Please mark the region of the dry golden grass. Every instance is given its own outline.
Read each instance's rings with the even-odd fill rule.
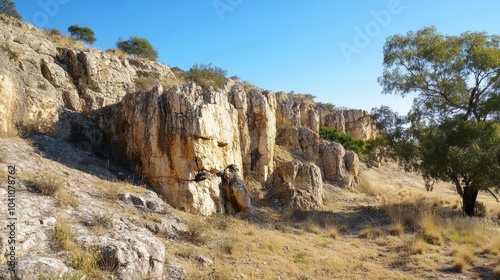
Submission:
[[[465,269],[470,266],[474,265],[476,261],[476,258],[474,254],[474,247],[470,246],[454,246],[451,250],[455,257],[453,265],[452,268],[458,272],[464,272]]]
[[[60,190],[55,194],[55,198],[58,200],[60,207],[61,207],[72,206],[70,207],[76,208],[79,206],[80,202],[79,198],[65,190]]]
[[[49,171],[45,171],[41,173],[33,176],[32,175],[32,179],[28,181],[28,185],[33,189],[46,196],[56,197],[56,193],[63,188],[66,183],[64,181],[60,176],[53,173]]]
[[[51,247],[56,250],[60,250],[71,251],[75,250],[76,246],[72,239],[71,225],[68,220],[58,219],[55,225],[54,229],[52,233],[51,243]]]
[[[332,239],[335,239],[340,235],[339,230],[335,227],[331,227],[327,229],[327,236]]]
[[[364,238],[371,239],[377,238],[382,236],[384,235],[384,231],[381,228],[377,227],[367,227],[360,232],[359,236]]]
[[[321,226],[320,228],[314,220],[314,219],[309,218],[304,224],[303,222],[302,229],[308,233],[319,234],[322,232]]]
[[[486,254],[490,254],[494,256],[499,256],[500,254],[500,234],[498,233],[496,233],[489,236],[489,242],[485,242],[485,243],[482,248],[483,248],[483,252]]]
[[[196,244],[206,244],[210,237],[210,225],[203,217],[195,216],[188,221],[187,225],[188,229],[187,234],[188,232],[189,241],[190,241]]]
[[[37,29],[36,31],[37,35],[41,36],[46,38],[59,47],[84,49],[89,48],[82,42],[74,39],[69,36],[67,36],[63,34],[58,30],[54,28],[49,28],[51,29]]]
[[[493,274],[494,280],[500,280],[500,265],[497,265],[494,270],[494,276]]]
[[[428,245],[426,241],[421,236],[416,238],[411,242],[411,248],[412,252],[418,254],[422,254],[428,249]]]
[[[442,233],[444,229],[438,220],[438,218],[435,214],[431,213],[426,213],[421,217],[420,222],[420,226],[423,231],[423,238],[430,244],[436,245],[440,246],[443,245],[444,241]]]
[[[396,221],[389,227],[388,231],[390,235],[397,236],[401,236],[404,232],[404,224],[400,221]]]
[[[89,248],[83,249],[79,248],[72,253],[69,261],[72,268],[81,271],[86,275],[92,279],[103,279],[104,276],[102,272],[99,267],[100,255],[101,257],[99,250],[95,248]]]
[[[129,54],[118,48],[112,48],[114,49],[110,49],[106,50],[106,54],[107,53],[120,57],[131,58],[133,57],[129,55]]]

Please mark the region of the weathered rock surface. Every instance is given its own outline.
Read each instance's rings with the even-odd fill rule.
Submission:
[[[220,190],[221,179],[214,175],[223,171],[230,165],[245,166],[247,170],[272,170],[273,164],[272,160],[275,136],[275,128],[273,118],[273,93],[257,91],[246,94],[242,92],[233,94],[233,102],[239,105],[235,108],[230,102],[228,92],[204,91],[193,83],[188,85],[171,88],[163,92],[162,86],[157,86],[150,92],[142,92],[127,95],[118,105],[96,113],[94,119],[112,139],[116,139],[112,146],[121,148],[128,159],[138,161],[140,171],[152,186],[166,198],[174,207],[207,215],[224,211]],[[242,159],[243,155],[248,160],[245,165]],[[114,154],[121,154],[118,149]],[[264,173],[260,178],[265,179]]]
[[[156,234],[169,238],[178,238],[179,232],[186,231],[186,226],[154,192],[140,187],[116,183],[112,185],[93,176],[40,156],[35,153],[35,149],[22,140],[15,138],[0,138],[0,174],[6,169],[6,161],[16,164],[16,214],[17,218],[16,241],[16,257],[18,261],[18,276],[22,279],[37,279],[41,276],[52,278],[70,277],[75,272],[82,273],[71,268],[67,258],[73,253],[51,247],[55,224],[71,222],[71,238],[78,247],[100,249],[99,263],[102,268],[116,268],[114,276],[118,279],[143,279],[149,277],[156,279],[184,279],[185,273],[184,269],[178,265],[165,263],[165,255],[168,249]],[[54,197],[42,195],[33,191],[28,185],[35,178],[40,177],[46,180],[52,176],[59,179],[60,188]],[[5,255],[8,251],[8,240],[0,238],[0,279],[10,279],[7,267],[7,259]],[[137,219],[142,215],[146,217],[153,214],[160,216],[148,222],[161,228],[159,232],[154,232]],[[59,202],[61,193],[75,198],[79,203],[72,206],[62,207]],[[76,150],[79,148],[61,145],[59,140],[50,141],[46,139],[36,143]],[[106,194],[108,188],[128,188],[114,190],[122,199],[110,201]],[[73,162],[78,162],[86,151],[68,153],[65,157],[72,157]],[[99,217],[107,222],[105,230],[100,232],[95,229]],[[0,211],[0,219],[7,220],[7,209],[2,207]],[[7,188],[3,184],[0,190],[1,197],[7,197]],[[105,170],[106,164],[100,165],[95,157],[91,162]],[[0,236],[7,236],[2,228]],[[133,215],[134,211],[142,214]],[[43,151],[45,147],[37,147]]]
[[[157,62],[140,60],[124,57],[120,57],[101,51],[89,48],[75,42],[70,46],[57,45],[45,38],[49,35],[29,24],[2,17],[0,21],[0,45],[3,49],[0,53],[0,108],[0,134],[16,134],[16,127],[23,127],[31,132],[50,133],[60,120],[59,111],[64,108],[75,111],[84,112],[119,102],[126,93],[136,91],[136,80],[142,77],[150,77],[160,79],[174,76],[168,67]]]
[[[311,210],[321,209],[323,206],[323,182],[320,168],[313,164],[305,164],[296,160],[288,162],[281,162],[277,164],[276,171],[273,176],[273,186],[271,192],[272,197],[285,199],[285,204],[296,209]]]
[[[359,158],[354,152],[345,150],[341,144],[320,139],[318,134],[306,128],[299,128],[294,127],[283,130],[277,139],[277,144],[283,146],[293,154],[307,162],[315,163],[321,170],[323,179],[343,188],[347,187],[350,188],[355,187],[357,183],[357,177],[359,173]]]
[[[221,190],[221,198],[224,204],[225,208],[225,212],[233,213],[236,212],[244,212],[253,213],[254,209],[252,205],[250,197],[248,193],[245,185],[239,173],[239,169],[234,165],[230,165],[223,172],[218,175],[222,178],[222,182],[220,186]]]
[[[349,134],[357,139],[371,139],[375,138],[376,134],[375,128],[371,120],[367,111],[362,110],[350,109],[344,110],[333,108],[328,109],[315,102],[308,98],[301,95],[288,95],[281,92],[276,95],[278,95],[277,118],[277,127],[287,128],[290,127],[301,127],[310,129],[314,132],[318,133],[320,127],[331,127],[341,132]]]
[[[159,63],[117,56],[74,43],[58,45],[43,37],[48,35],[28,24],[14,21],[0,20],[0,43],[6,51],[0,53],[0,133],[9,135],[17,133],[16,128],[21,128],[26,132],[39,132],[72,142],[80,150],[130,166],[138,178],[143,178],[174,207],[207,215],[225,211],[225,202],[221,202],[221,178],[214,175],[233,165],[241,167],[241,180],[250,175],[262,183],[270,180],[275,172],[274,151],[276,142],[289,149],[301,160],[316,164],[321,170],[322,178],[343,187],[354,186],[357,173],[356,158],[337,146],[321,141],[317,133],[321,126],[331,126],[359,138],[368,139],[372,134],[366,112],[357,110],[337,111],[315,103],[307,96],[288,95],[245,86],[230,79],[220,91],[203,90],[193,83],[164,89],[159,85],[150,91],[137,92],[137,79],[148,78],[159,81],[174,75],[168,67]],[[98,174],[99,168],[84,164],[73,164],[61,154],[61,161],[80,169],[89,168],[91,173],[103,178],[106,174]],[[161,231],[162,225],[149,225],[153,231]],[[277,137],[277,126],[281,132]]]

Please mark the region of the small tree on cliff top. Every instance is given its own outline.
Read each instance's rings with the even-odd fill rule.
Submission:
[[[136,37],[131,37],[130,39],[125,41],[119,40],[116,45],[120,49],[126,53],[136,57],[143,58],[155,61],[158,57],[158,53],[147,39]]]
[[[21,15],[18,13],[15,7],[15,3],[12,2],[8,0],[0,0],[0,13],[5,14],[12,17],[16,18],[20,20],[22,19]]]
[[[403,35],[396,35],[388,38],[384,47],[384,73],[379,79],[384,93],[400,95],[404,97],[411,93],[417,93],[412,109],[406,117],[399,116],[385,106],[372,112],[376,122],[383,133],[386,155],[395,159],[404,165],[406,169],[420,171],[425,178],[453,182],[463,202],[463,211],[470,216],[474,215],[474,207],[479,189],[495,194],[491,190],[498,192],[500,184],[500,37],[477,32],[467,32],[457,36],[440,35],[433,26]]]
[[[92,45],[96,40],[94,32],[89,28],[87,27],[81,27],[77,25],[73,25],[68,28],[68,31],[74,39],[82,41],[88,43]]]

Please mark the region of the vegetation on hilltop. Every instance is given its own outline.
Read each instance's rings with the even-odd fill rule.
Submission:
[[[15,5],[17,5],[15,3],[8,0],[0,0],[0,14],[4,14],[9,16],[12,17],[16,18],[20,20],[22,19],[21,15],[17,12]]]
[[[73,25],[68,28],[68,32],[70,32],[72,38],[88,43],[92,45],[96,40],[94,32],[90,28],[86,27],[81,27],[77,25]]]
[[[132,37],[125,41],[120,39],[116,44],[117,48],[130,55],[134,57],[142,58],[151,60],[156,61],[157,57],[158,57],[158,53],[147,39],[142,38],[138,37]]]
[[[227,76],[227,71],[219,67],[215,66],[211,64],[196,64],[186,73],[188,78],[188,79],[194,82],[199,85],[205,90],[207,90],[212,86],[215,90],[219,90],[223,88],[228,79]]]

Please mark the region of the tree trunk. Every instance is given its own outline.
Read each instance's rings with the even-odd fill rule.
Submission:
[[[466,215],[470,217],[474,216],[474,208],[476,201],[478,193],[478,189],[477,189],[470,186],[464,188],[463,201],[463,209]]]

